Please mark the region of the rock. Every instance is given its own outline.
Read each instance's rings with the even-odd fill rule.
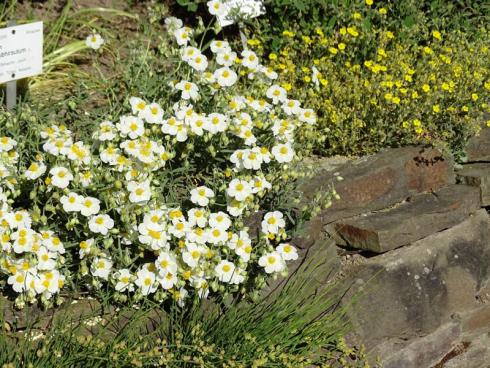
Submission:
[[[390,209],[336,222],[334,226],[337,233],[350,247],[381,253],[406,245],[434,233],[448,228],[464,220],[470,214],[480,209],[480,194],[477,188],[464,185],[451,185],[433,193],[421,194],[416,195],[408,201]]]
[[[450,321],[454,313],[474,308],[479,304],[475,296],[490,276],[490,218],[485,210],[480,210],[463,222],[447,230],[431,235],[412,244],[368,259],[360,265],[354,275],[344,280],[345,284],[354,285],[349,295],[356,294],[356,301],[349,311],[349,317],[353,326],[353,332],[349,337],[352,342],[365,344],[373,357],[380,353],[376,346],[392,341],[398,341],[401,345],[407,344],[412,340],[429,334],[440,326]]]
[[[490,162],[490,128],[484,126],[479,134],[480,135],[470,138],[467,144],[466,149],[467,158],[469,162],[479,162],[486,161]]]
[[[473,164],[469,164],[463,165],[463,168],[457,171],[458,180],[465,184],[474,186],[480,188],[482,206],[490,206],[490,163],[475,163]]]
[[[432,368],[490,368],[490,338],[488,334],[483,334],[467,342],[465,341],[461,343],[462,349],[456,352],[452,356],[448,356],[446,361],[442,361],[440,365],[436,365]]]
[[[412,368],[431,367],[436,364],[449,352],[458,344],[461,333],[461,328],[458,322],[451,321],[436,330],[430,334],[414,341],[401,349],[396,349],[392,350],[385,346],[382,352],[383,356],[381,357],[383,364],[383,368]]]
[[[299,186],[305,197],[303,203],[308,203],[318,191],[326,191],[333,183],[341,199],[333,202],[332,206],[321,213],[322,222],[326,224],[344,218],[355,216],[359,214],[388,207],[403,200],[414,194],[438,189],[454,182],[453,163],[451,157],[445,157],[436,149],[417,147],[402,147],[404,148],[388,149],[378,154],[350,162],[341,167],[336,169],[343,179],[339,183],[335,178],[334,172],[326,170],[320,171],[316,176]]]

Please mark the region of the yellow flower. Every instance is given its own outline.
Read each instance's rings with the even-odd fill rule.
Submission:
[[[347,46],[343,43],[339,43],[337,47],[338,47],[339,50],[344,50],[346,47]]]
[[[490,127],[490,121],[489,119],[486,123],[487,127]]]
[[[311,81],[311,77],[309,76],[305,76],[304,79],[304,81],[309,83]]]
[[[436,105],[433,105],[432,110],[433,108],[433,112],[438,113],[440,112],[440,106],[438,104],[434,104]]]
[[[473,92],[471,96],[473,101],[477,101],[479,97],[478,94],[474,93]]]
[[[428,54],[432,54],[433,52],[431,48],[426,46],[423,48],[424,53]]]
[[[282,83],[281,85],[286,91],[290,91],[292,89],[292,85],[289,83]]]
[[[389,31],[388,32],[387,30],[386,35],[388,39],[393,39],[394,37],[394,36],[393,32]]]
[[[357,20],[361,19],[361,14],[357,12],[356,11],[353,15],[353,19]]]
[[[387,9],[383,7],[379,9],[379,13],[383,15],[387,14]]]
[[[464,112],[468,112],[469,110],[469,108],[465,105],[463,106],[462,107],[462,111]]]
[[[294,33],[290,31],[286,30],[282,33],[283,36],[291,38],[294,37]]]
[[[418,119],[414,119],[413,124],[415,127],[420,127],[421,125],[421,121]]]
[[[442,37],[440,32],[436,30],[435,29],[432,33],[432,35],[435,39],[440,40],[442,40]]]
[[[427,93],[430,91],[430,86],[428,84],[424,84],[422,87],[423,91]]]
[[[357,31],[355,26],[351,27],[349,27],[348,26],[347,31],[351,36],[356,37],[359,35],[358,31]]]
[[[398,105],[400,102],[401,101],[399,97],[394,97],[392,100],[393,103]]]
[[[330,47],[329,50],[330,53],[334,55],[336,55],[338,53],[338,49],[337,49],[334,47]]]
[[[346,35],[347,31],[345,27],[341,27],[343,28],[340,28],[339,33],[342,35]]]
[[[271,60],[275,60],[277,59],[277,55],[274,53],[270,53],[269,55],[269,59]]]
[[[373,5],[373,0],[365,0],[366,5],[371,6]]]

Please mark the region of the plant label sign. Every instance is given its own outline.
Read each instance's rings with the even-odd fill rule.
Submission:
[[[42,73],[43,55],[43,22],[35,22],[27,24],[11,26],[6,28],[0,29],[0,83],[3,83],[28,77],[40,74]]]
[[[241,19],[249,19],[257,17],[265,13],[265,8],[262,0],[226,0],[222,2],[225,10],[222,14],[217,16],[218,21],[221,27],[224,27],[235,23]]]

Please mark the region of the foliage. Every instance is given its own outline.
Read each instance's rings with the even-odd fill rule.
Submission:
[[[427,24],[417,24],[417,43],[408,42],[403,35],[407,28],[393,29],[392,12],[376,2],[377,9],[366,6],[335,27],[329,35],[324,30],[325,22],[312,23],[317,27],[310,32],[298,23],[289,29],[283,29],[274,36],[279,51],[268,53],[271,67],[279,71],[279,82],[296,98],[309,101],[319,113],[319,123],[315,130],[303,130],[300,139],[307,151],[323,155],[340,154],[362,154],[374,152],[383,147],[411,144],[431,144],[452,150],[460,157],[464,156],[463,147],[467,138],[475,133],[484,119],[485,111],[489,111],[490,76],[488,66],[488,29],[479,29],[480,38],[468,39],[467,34],[457,31],[446,33],[437,29],[427,29]],[[267,44],[270,32],[259,32],[248,42],[262,52],[267,53]]]
[[[290,278],[282,291],[255,304],[233,304],[223,309],[209,306],[205,309],[193,305],[185,311],[173,305],[168,314],[162,312],[158,306],[147,300],[139,310],[123,308],[109,317],[88,314],[80,320],[72,320],[69,315],[55,315],[54,324],[47,330],[40,330],[33,327],[16,334],[4,332],[0,335],[0,350],[6,352],[0,356],[0,366],[5,367],[65,367],[82,366],[105,367],[193,367],[310,367],[314,366],[331,367],[369,367],[362,350],[358,351],[347,346],[341,337],[346,328],[343,318],[345,311],[337,306],[340,295],[339,290],[331,286],[319,285],[311,282],[322,260],[314,260],[304,266]]]
[[[82,129],[73,130],[61,123],[43,120],[20,106],[17,115],[3,113],[0,117],[1,188],[1,251],[0,268],[8,283],[19,296],[16,300],[18,307],[41,300],[46,305],[61,302],[59,292],[67,284],[73,289],[87,289],[96,294],[99,289],[114,292],[114,301],[140,300],[151,297],[160,302],[174,298],[181,305],[195,294],[201,297],[234,295],[240,297],[249,296],[265,285],[266,274],[285,275],[287,262],[298,258],[296,248],[289,243],[286,230],[297,223],[283,197],[299,178],[309,175],[309,170],[295,166],[296,133],[316,121],[315,112],[288,98],[285,90],[272,82],[278,75],[260,64],[257,54],[243,49],[240,59],[225,40],[203,45],[206,28],[201,38],[192,38],[194,31],[174,17],[166,21],[167,29],[159,49],[150,51],[145,44],[134,50],[135,54],[159,53],[165,55],[168,64],[164,70],[150,70],[143,64],[134,64],[139,71],[130,74],[127,83],[133,94],[144,79],[157,89],[139,89],[138,96],[125,95],[125,108],[115,99],[112,113]],[[264,216],[259,228],[250,229],[244,224],[254,211]],[[201,53],[208,47],[215,56],[214,61]]]

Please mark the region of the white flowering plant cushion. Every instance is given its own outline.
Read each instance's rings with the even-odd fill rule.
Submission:
[[[146,100],[143,95],[130,97],[124,113],[98,123],[91,140],[80,141],[77,133],[60,123],[27,126],[30,143],[20,150],[22,137],[11,138],[8,128],[0,128],[0,275],[17,296],[18,306],[40,300],[46,304],[59,300],[63,289],[109,290],[117,301],[152,299],[159,301],[172,298],[181,305],[189,298],[206,298],[227,293],[245,294],[263,284],[264,276],[285,274],[288,262],[298,259],[297,249],[288,242],[286,216],[272,205],[275,192],[283,190],[295,161],[295,131],[305,124],[315,124],[314,112],[302,107],[299,101],[289,100],[285,90],[274,83],[277,74],[261,64],[258,56],[250,50],[234,50],[226,40],[213,40],[205,51],[193,39],[193,31],[176,18],[169,18],[165,21],[173,51],[180,61],[172,80],[167,80],[170,97],[154,101]],[[256,237],[243,223],[250,214],[260,210],[264,215]]]

